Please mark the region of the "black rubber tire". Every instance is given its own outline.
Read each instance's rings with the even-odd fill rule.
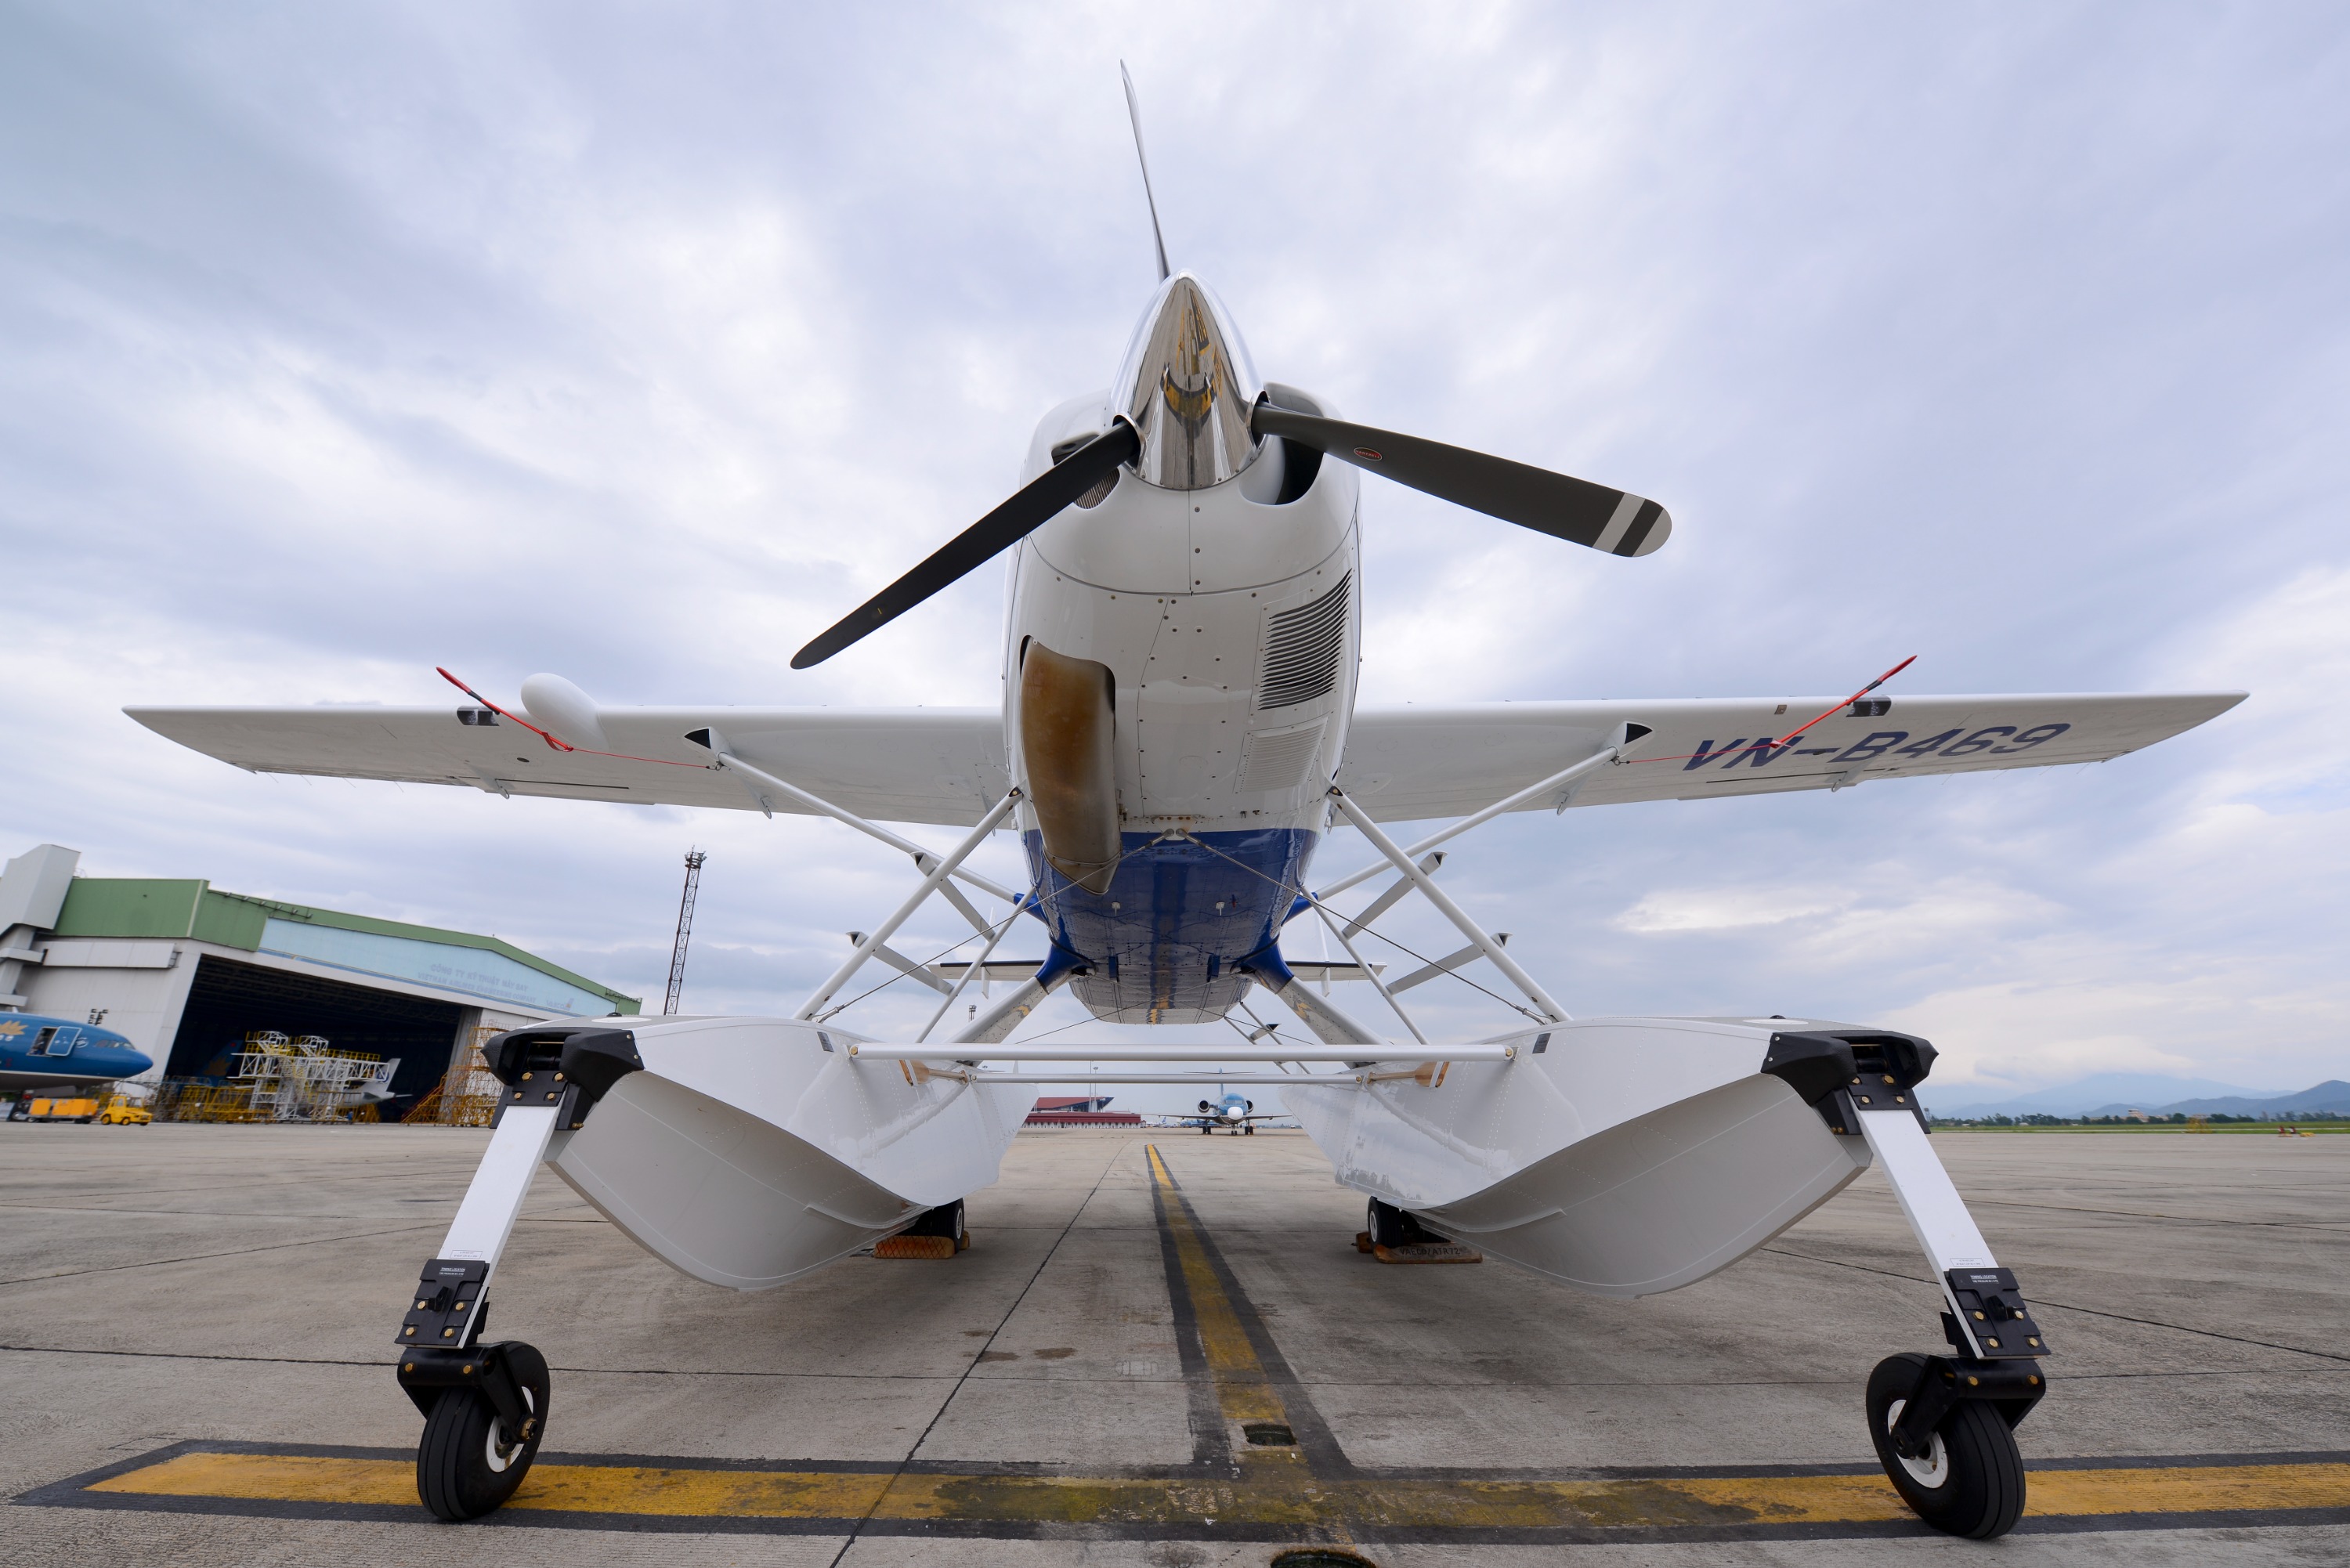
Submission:
[[[1984,1541],[2008,1533],[2019,1521],[2025,1504],[2025,1470],[2011,1428],[1997,1409],[1987,1402],[1963,1399],[1955,1405],[1936,1432],[1941,1448],[1940,1478],[1934,1485],[1914,1473],[1892,1444],[1889,1431],[1902,1403],[1915,1388],[1928,1358],[1913,1352],[1888,1357],[1875,1368],[1868,1381],[1866,1405],[1872,1440],[1888,1478],[1907,1505],[1933,1528],[1961,1537]]]
[[[506,1437],[490,1401],[477,1390],[452,1387],[442,1392],[428,1418],[417,1452],[417,1481],[420,1499],[430,1511],[444,1521],[462,1521],[479,1518],[496,1510],[514,1494],[531,1467],[545,1434],[551,1386],[544,1358],[529,1345],[515,1343],[501,1347],[514,1376],[536,1418],[530,1436],[522,1443],[505,1446],[494,1463],[491,1444]]]

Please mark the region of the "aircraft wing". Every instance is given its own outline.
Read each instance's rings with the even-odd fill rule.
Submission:
[[[2246,694],[2230,693],[1894,697],[1843,705],[1833,696],[1365,707],[1356,710],[1337,781],[1376,820],[1397,821],[1456,816],[1483,808],[1594,753],[1616,726],[1627,722],[1650,727],[1622,765],[1601,767],[1554,795],[1527,802],[1523,810],[1668,799],[1696,799],[1844,786],[1879,779],[2104,761],[2179,733],[2233,708]],[[1838,711],[1783,749],[1770,744],[1831,706]]]
[[[749,785],[738,775],[711,767],[711,753],[684,738],[690,731],[713,728],[743,760],[861,815],[887,821],[970,826],[1009,788],[999,711],[992,709],[668,708],[598,709],[596,716],[613,755],[556,751],[517,723],[468,723],[452,706],[322,705],[305,707],[162,707],[126,709],[130,717],[166,738],[249,771],[459,785],[499,794],[759,810]],[[776,811],[800,810],[787,800],[774,800]]]

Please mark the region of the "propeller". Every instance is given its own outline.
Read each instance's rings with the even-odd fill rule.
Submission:
[[[1073,451],[909,572],[807,644],[790,660],[793,670],[805,670],[823,661],[949,587],[1063,511],[1131,459],[1139,448],[1133,428],[1121,422]]]
[[[1622,556],[1646,556],[1662,545],[1671,532],[1670,516],[1659,504],[1631,493],[1476,452],[1280,407],[1255,391],[1253,378],[1215,299],[1189,274],[1171,277],[1143,146],[1139,103],[1129,72],[1119,65],[1151,218],[1160,289],[1121,371],[1119,415],[1111,428],[1080,445],[949,543],[796,652],[790,667],[801,670],[824,661],[947,587],[1100,486],[1099,501],[1122,466],[1143,457],[1137,476],[1155,484],[1194,489],[1223,482],[1247,465],[1255,444],[1271,436],[1315,450],[1445,500],[1543,534]],[[1249,440],[1244,440],[1236,416],[1245,403]],[[1167,459],[1169,445],[1180,446],[1180,462]]]
[[[1309,447],[1417,490],[1543,534],[1622,556],[1646,556],[1663,545],[1671,530],[1670,515],[1659,504],[1631,493],[1494,456],[1382,430],[1300,412],[1261,401],[1252,410],[1252,429],[1258,437],[1275,436]]]
[[[1448,501],[1545,535],[1622,556],[1648,556],[1664,544],[1671,530],[1670,515],[1659,504],[1638,495],[1491,455],[1396,432],[1305,413],[1260,400],[1251,410],[1251,430],[1259,438],[1279,436]],[[790,663],[800,670],[822,662],[935,595],[1039,527],[1135,458],[1141,443],[1134,429],[1122,421],[1075,450],[962,533],[799,650]]]

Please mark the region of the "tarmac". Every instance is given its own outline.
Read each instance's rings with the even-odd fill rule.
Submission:
[[[1883,1355],[1939,1348],[1936,1295],[1888,1189],[1873,1172],[1758,1253],[1695,1287],[1635,1303],[1585,1296],[1502,1263],[1398,1268],[1356,1251],[1363,1208],[1304,1137],[1083,1128],[1024,1132],[995,1185],[969,1199],[972,1249],[947,1262],[850,1258],[776,1292],[736,1295],[670,1272],[543,1171],[497,1279],[490,1337],[528,1339],[556,1367],[547,1445],[522,1493],[489,1522],[442,1525],[414,1501],[412,1452],[421,1421],[393,1382],[391,1333],[488,1135],[434,1127],[0,1127],[0,1560],[12,1564],[314,1563],[1262,1564],[1299,1543],[1343,1544],[1381,1568],[1465,1563],[2350,1563],[2350,1137],[1941,1134],[1934,1141],[2052,1339],[2051,1393],[2017,1431],[2032,1478],[2023,1525],[1993,1544],[1937,1536],[1902,1511],[1875,1462],[1861,1412],[1863,1381]]]

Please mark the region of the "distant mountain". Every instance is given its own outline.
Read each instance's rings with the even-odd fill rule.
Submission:
[[[2350,1114],[2350,1083],[2334,1079],[2296,1094],[2263,1097],[2229,1096],[2184,1100],[2158,1106],[2105,1106],[2086,1114],[2095,1116],[2120,1115],[2131,1107],[2165,1116],[2175,1114],[2270,1116],[2297,1113]]]
[[[2109,1073],[2092,1075],[2072,1084],[1991,1101],[1960,1101],[1971,1085],[1939,1093],[1930,1080],[1921,1087],[1920,1097],[1931,1113],[1954,1118],[2037,1114],[2071,1116],[2107,1113],[2100,1108],[2112,1106],[2148,1111],[2189,1099],[2240,1098],[2263,1101],[2276,1096],[2277,1092],[2192,1078],[2147,1074]]]

